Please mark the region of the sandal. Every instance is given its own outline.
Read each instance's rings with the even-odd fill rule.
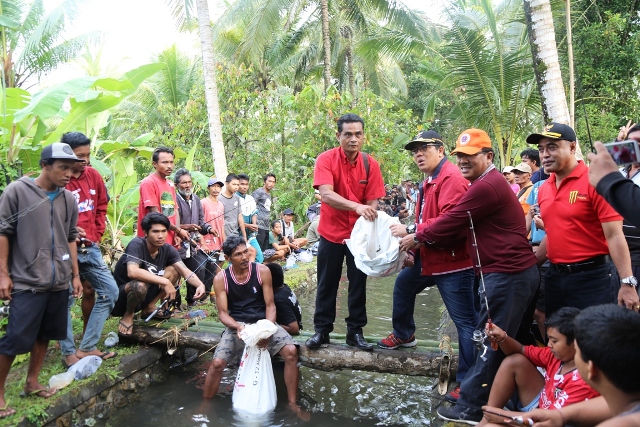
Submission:
[[[9,408],[9,404],[6,402],[4,407],[0,407],[0,419],[8,418],[16,413],[16,410],[13,408]]]
[[[42,388],[44,389],[36,389],[28,392],[24,391],[20,393],[20,397],[25,397],[34,396],[44,398],[49,398],[54,395],[57,391],[57,389],[46,389]]]
[[[132,331],[133,323],[130,325],[126,325],[124,322],[120,321],[119,320],[119,325],[125,329],[125,332],[120,332],[122,331],[118,330],[118,334],[125,336],[129,336],[132,335]]]

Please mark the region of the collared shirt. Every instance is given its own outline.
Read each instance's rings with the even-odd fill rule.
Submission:
[[[622,217],[601,197],[589,183],[587,166],[580,161],[573,171],[561,181],[560,188],[556,187],[556,174],[552,173],[549,179],[539,188],[539,203],[541,216],[544,222],[547,235],[547,257],[553,263],[560,263],[567,264],[580,262],[596,256],[609,254],[608,246],[601,223],[616,221],[622,221]]]
[[[138,210],[137,237],[145,237],[144,231],[141,226],[142,219],[146,216],[148,207],[155,207],[170,220],[171,225],[176,225],[178,217],[176,192],[174,183],[169,180],[161,178],[154,172],[142,180],[139,187],[140,195]],[[173,245],[174,232],[169,230],[165,242],[170,245]]]
[[[313,185],[316,189],[321,185],[333,185],[333,191],[346,199],[362,204],[385,196],[385,191],[379,164],[373,157],[369,155],[369,174],[368,178],[362,159],[362,155],[360,153],[353,164],[349,161],[341,147],[336,147],[320,154],[316,160]],[[334,243],[343,243],[343,240],[349,238],[355,223],[359,216],[355,211],[344,211],[333,208],[327,203],[321,203],[321,215],[323,219],[318,226],[318,231],[321,236]]]

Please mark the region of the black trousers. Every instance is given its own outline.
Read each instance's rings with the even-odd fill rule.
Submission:
[[[367,324],[366,305],[366,285],[367,275],[356,268],[353,256],[345,244],[337,244],[320,237],[317,261],[317,275],[318,281],[314,319],[315,331],[324,334],[332,332],[336,314],[336,301],[342,270],[343,261],[346,257],[348,285],[348,316],[346,319],[348,334],[363,333],[362,328]]]
[[[196,275],[200,280],[204,282],[205,274],[205,267],[207,263],[201,264],[206,260],[206,255],[201,251],[199,250],[194,253],[192,251],[191,257],[183,260],[186,267],[193,272],[195,271]],[[193,304],[194,300],[193,298],[196,291],[196,287],[192,286],[189,283],[185,283],[186,289],[186,300],[188,304]]]
[[[269,230],[259,229],[258,230],[258,235],[257,233],[256,239],[260,247],[263,252],[267,249],[271,248],[271,246],[269,243]]]

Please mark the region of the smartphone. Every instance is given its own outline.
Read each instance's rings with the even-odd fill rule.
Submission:
[[[622,166],[636,163],[640,163],[640,149],[637,142],[634,140],[626,140],[624,141],[608,143],[604,144],[616,164]]]
[[[505,421],[509,420],[511,425],[528,426],[533,426],[534,422],[533,420],[528,418],[524,418],[521,416],[517,416],[515,417],[489,410],[483,408],[483,412],[496,416],[503,417]]]

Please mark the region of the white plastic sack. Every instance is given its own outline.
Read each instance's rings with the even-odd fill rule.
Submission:
[[[62,373],[54,375],[50,378],[49,383],[49,388],[52,389],[60,390],[73,382],[75,373],[71,371],[67,371]]]
[[[299,261],[305,263],[312,262],[313,260],[313,255],[309,250],[305,250],[298,254]]]
[[[378,215],[375,221],[369,221],[361,217],[356,221],[350,237],[344,241],[353,255],[356,267],[368,276],[377,277],[389,276],[398,272],[402,269],[406,253],[399,250],[400,238],[394,237],[389,229],[390,225],[400,223],[398,217],[391,217],[382,211],[378,211]]]
[[[277,331],[277,326],[268,320],[263,319],[254,324],[248,325],[239,333],[240,338],[244,340],[246,345],[242,356],[237,374],[232,398],[234,410],[244,414],[259,415],[270,412],[275,408],[277,400],[276,390],[270,355],[267,349],[257,348],[258,341],[268,338]]]
[[[74,373],[75,380],[80,380],[85,378],[91,375],[97,371],[103,361],[100,357],[96,356],[88,356],[81,359],[70,367],[68,371]]]

